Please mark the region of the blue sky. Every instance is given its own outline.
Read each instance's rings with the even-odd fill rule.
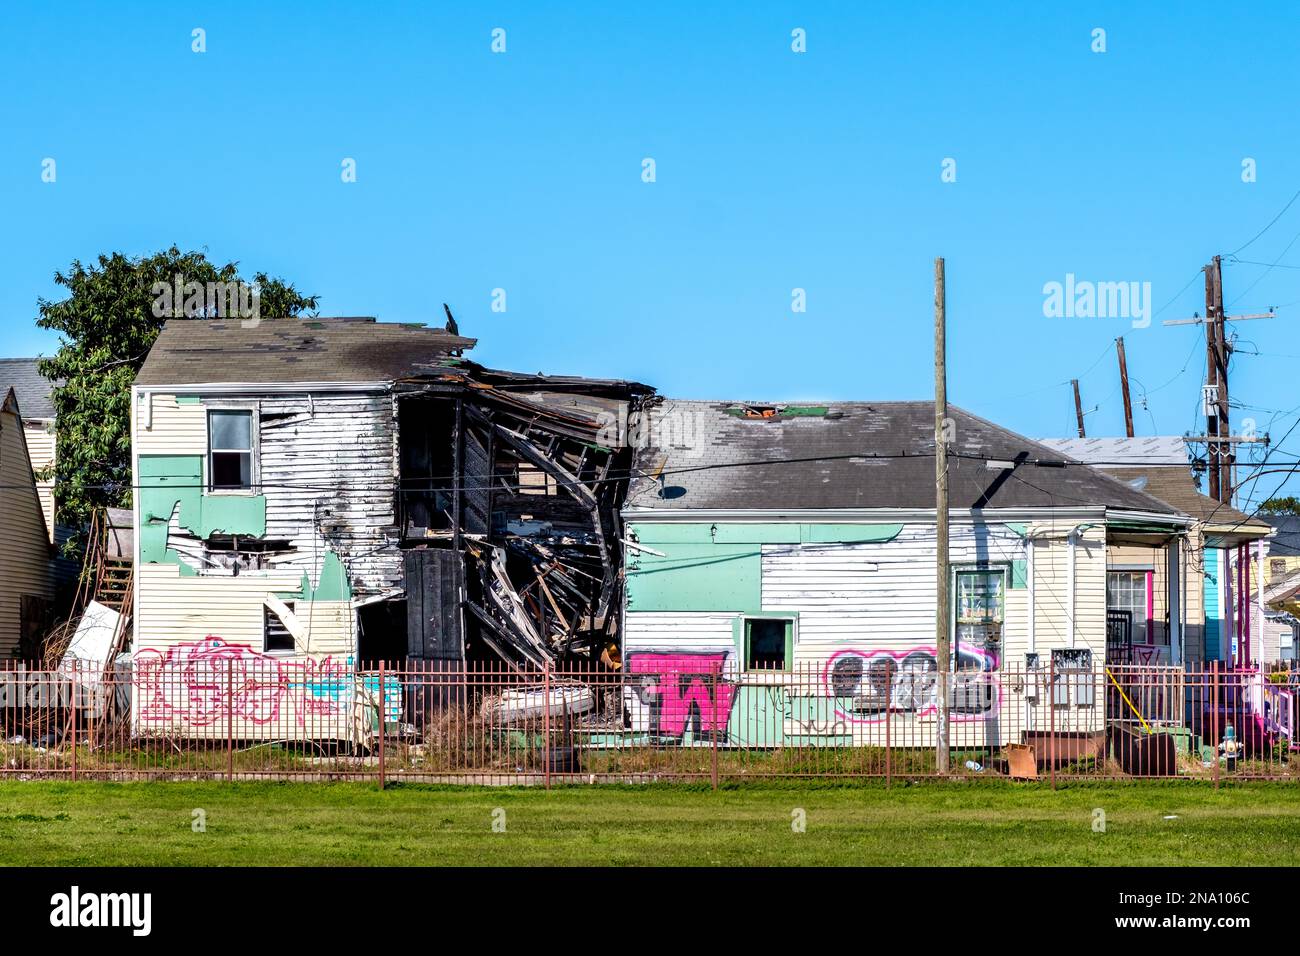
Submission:
[[[321,313],[442,323],[441,302],[449,301],[480,362],[507,368],[642,379],[674,397],[778,399],[920,399],[932,395],[932,258],[947,259],[951,401],[1031,436],[1073,433],[1070,378],[1081,379],[1090,435],[1123,434],[1114,337],[1125,336],[1138,434],[1200,432],[1201,331],[1160,324],[1204,309],[1200,265],[1247,242],[1300,190],[1296,13],[1290,4],[1107,4],[880,4],[656,4],[9,4],[0,15],[0,209],[0,355],[50,353],[57,341],[33,326],[38,296],[57,296],[53,272],[111,250],[140,255],[174,244],[282,276],[321,298]],[[1238,257],[1278,268],[1229,262],[1223,276],[1232,314],[1280,306],[1277,319],[1242,323],[1232,379],[1235,420],[1251,417],[1278,438],[1296,421],[1300,255],[1300,201]],[[1142,330],[1123,318],[1045,318],[1043,285],[1072,274],[1082,280],[1150,282],[1157,316]],[[1289,463],[1300,448],[1300,428],[1275,458]],[[342,159],[356,159],[357,182],[341,182]],[[207,53],[191,52],[193,29],[206,30]],[[506,30],[506,53],[491,52],[492,29]],[[792,312],[792,289],[806,289],[807,311]],[[41,182],[44,158],[56,159],[57,181]],[[791,51],[793,29],[806,30],[807,52]],[[1256,161],[1257,182],[1242,182],[1242,159]],[[507,312],[490,310],[495,288],[506,290]],[[656,160],[656,182],[641,181],[645,157]],[[1092,52],[1094,28],[1106,30],[1106,52]],[[940,180],[947,159],[956,160],[956,182]]]

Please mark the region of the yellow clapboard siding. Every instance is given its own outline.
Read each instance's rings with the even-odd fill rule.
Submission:
[[[23,426],[17,415],[4,411],[0,416],[0,510],[4,523],[4,533],[0,535],[0,608],[0,656],[10,656],[16,647],[21,633],[21,597],[26,594],[52,601],[55,590],[49,540],[29,458]]]
[[[135,637],[135,651],[147,648],[162,650],[177,644],[199,642],[210,636],[232,643],[246,644],[260,652],[264,645],[263,599],[267,593],[295,592],[301,586],[301,574],[290,571],[261,573],[246,572],[236,576],[182,576],[177,565],[146,564],[139,567],[139,591]],[[353,612],[348,601],[297,602],[295,611],[306,632],[297,652],[314,656],[353,654],[354,648]]]
[[[206,407],[199,403],[178,403],[175,395],[154,394],[140,398],[135,409],[136,431],[135,455],[207,455]],[[147,401],[152,403],[151,419],[144,406]]]
[[[56,441],[53,423],[42,423],[24,422],[24,435],[33,473],[37,474],[54,462]],[[54,512],[53,480],[37,480],[36,485],[50,538],[53,541]]]

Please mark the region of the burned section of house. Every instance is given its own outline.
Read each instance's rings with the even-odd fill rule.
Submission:
[[[617,654],[622,559],[620,513],[630,459],[625,424],[652,392],[634,383],[514,374],[486,369],[463,357],[475,342],[441,329],[360,319],[264,319],[255,326],[212,320],[172,320],[162,332],[134,385],[133,422],[138,566],[134,642],[139,724],[201,726],[204,711],[193,704],[214,667],[239,669],[229,707],[249,725],[231,732],[258,737],[257,725],[336,720],[344,731],[365,688],[345,678],[379,662],[459,662],[490,659],[529,667],[564,658],[608,659]],[[159,689],[163,673],[196,684],[185,691]]]
[[[398,514],[408,582],[408,649],[414,659],[460,659],[483,647],[508,662],[540,666],[550,659],[616,660],[622,583],[621,508],[631,456],[625,440],[627,419],[651,393],[647,387],[631,383],[511,374],[465,365],[460,376],[437,382],[401,382],[397,387],[400,489]],[[462,649],[447,609],[448,596],[462,590],[465,644]],[[463,574],[463,588],[456,588],[456,576]]]

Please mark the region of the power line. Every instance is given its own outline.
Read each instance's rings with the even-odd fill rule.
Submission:
[[[1296,201],[1300,196],[1300,190],[1297,191],[1286,204],[1273,218],[1267,225],[1248,241],[1236,249],[1226,255],[1231,257],[1248,247],[1270,230],[1275,223],[1279,220]]]

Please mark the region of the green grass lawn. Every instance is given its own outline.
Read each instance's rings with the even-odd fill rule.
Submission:
[[[276,783],[18,783],[0,783],[0,863],[8,865],[522,865],[536,864],[869,865],[922,864],[1284,865],[1300,863],[1300,789],[1293,784],[1240,784],[1220,789],[1183,783],[1075,784],[1053,793],[1047,786],[1000,784],[855,785],[749,784],[717,791],[691,786],[576,786],[551,790],[396,786],[383,793],[370,784]],[[1105,833],[1093,832],[1094,808],[1105,811]],[[193,832],[194,810],[204,810],[206,832]],[[806,831],[791,828],[797,808],[806,813]],[[494,811],[504,811],[505,832],[493,832]]]

